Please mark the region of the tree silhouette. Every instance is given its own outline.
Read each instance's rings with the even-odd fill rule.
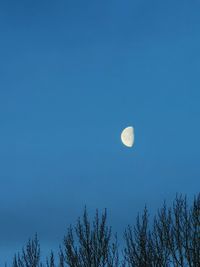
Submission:
[[[65,262],[67,266],[74,267],[118,267],[118,261],[117,240],[112,241],[112,235],[111,228],[106,225],[107,216],[106,209],[99,219],[99,212],[96,210],[96,215],[94,219],[92,224],[90,223],[86,209],[85,208],[82,218],[83,219],[79,218],[75,227],[69,227],[67,234],[64,238],[64,249],[63,253]]]
[[[59,267],[64,267],[65,263],[64,256],[61,246],[60,248],[59,255]]]
[[[13,265],[13,267],[37,267],[41,266],[40,261],[40,247],[38,238],[36,234],[34,239],[29,239],[29,240],[26,245],[25,248],[22,249],[22,252],[17,255],[14,256]]]
[[[172,208],[168,208],[165,203],[154,218],[153,224],[151,227],[148,222],[148,213],[146,207],[141,218],[138,215],[135,227],[128,226],[125,232],[125,236],[126,246],[124,250],[124,256],[128,266],[141,267],[153,267],[159,266],[163,267],[172,266],[178,267],[179,266],[183,267],[187,266],[192,267],[200,267],[200,193],[194,200],[192,205],[189,209],[187,198],[180,195],[176,197],[173,203]]]
[[[47,267],[55,267],[55,263],[54,256],[53,252],[51,252],[50,257],[50,259],[47,258],[46,265],[47,263]]]
[[[107,223],[107,216],[106,209],[100,216],[97,209],[95,216],[91,222],[89,219],[86,207],[82,216],[78,218],[77,223],[73,226],[68,227],[66,235],[64,237],[63,244],[60,246],[57,259],[52,251],[44,264],[41,263],[40,254],[40,246],[37,234],[33,239],[29,239],[22,251],[14,256],[12,267],[172,267],[200,267],[200,193],[194,199],[192,203],[188,201],[186,197],[181,195],[176,196],[171,207],[168,207],[165,202],[153,218],[145,207],[142,214],[137,216],[135,225],[127,227],[124,233],[124,237],[125,243],[121,253],[118,252],[118,247],[117,236],[112,234],[111,228]]]

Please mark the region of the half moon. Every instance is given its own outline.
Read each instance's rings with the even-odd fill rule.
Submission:
[[[130,127],[127,127],[122,131],[121,136],[121,140],[124,145],[128,147],[132,147],[134,143],[134,128],[132,126],[128,126]]]

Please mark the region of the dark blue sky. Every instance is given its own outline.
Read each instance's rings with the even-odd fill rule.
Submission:
[[[43,0],[6,1],[2,0],[0,4],[0,171],[0,264],[17,250],[31,234],[37,231],[45,248],[57,247],[62,238],[67,225],[74,222],[86,204],[92,215],[95,208],[108,208],[110,221],[119,232],[129,223],[133,222],[136,214],[146,203],[151,211],[158,208],[164,199],[171,200],[176,192],[187,193],[190,198],[200,190],[200,123],[200,2],[185,0],[154,1],[140,0],[103,0],[99,1],[89,0],[61,0],[57,1]],[[133,149],[125,148],[120,141],[120,131],[129,124],[135,127],[135,145]]]

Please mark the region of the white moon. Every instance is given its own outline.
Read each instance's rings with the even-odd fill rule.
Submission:
[[[132,147],[134,143],[134,128],[132,126],[128,126],[130,127],[127,127],[122,131],[121,136],[121,140],[124,145],[128,147]]]

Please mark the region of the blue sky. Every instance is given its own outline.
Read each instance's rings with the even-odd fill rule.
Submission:
[[[187,194],[190,198],[199,191],[200,185],[200,126],[199,122],[200,112],[200,2],[183,0],[155,1],[140,0],[108,1],[81,0],[37,1],[0,1],[0,163],[0,238],[1,264],[21,247],[26,239],[37,231],[45,248],[57,247],[62,238],[68,224],[74,222],[86,204],[91,214],[97,208],[102,209],[106,207],[113,227],[120,232],[129,223],[133,222],[136,214],[146,203],[150,210],[156,210],[164,199],[171,200],[177,192]],[[120,142],[121,129],[129,125],[135,126],[135,145],[133,149],[127,149]]]

